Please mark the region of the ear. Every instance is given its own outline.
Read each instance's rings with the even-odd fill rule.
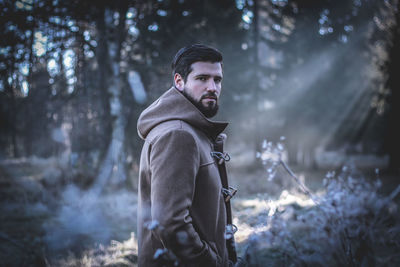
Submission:
[[[175,73],[174,78],[175,87],[180,91],[183,91],[184,89],[184,80],[180,74],[179,73]]]

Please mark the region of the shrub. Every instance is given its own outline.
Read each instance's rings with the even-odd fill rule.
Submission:
[[[246,266],[400,266],[400,224],[398,207],[394,200],[400,191],[400,186],[395,189],[391,195],[385,197],[378,192],[381,184],[380,179],[373,183],[369,182],[348,167],[344,167],[338,176],[333,172],[328,173],[324,180],[325,192],[319,196],[312,195],[315,204],[303,208],[294,201],[279,206],[269,205],[268,212],[261,212],[257,221],[262,222],[259,226],[253,225],[254,229],[264,224],[264,231],[254,231],[247,240],[244,258],[248,261]],[[279,199],[287,198],[289,194],[285,191]]]

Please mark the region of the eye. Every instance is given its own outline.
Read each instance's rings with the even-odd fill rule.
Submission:
[[[214,79],[215,83],[221,83],[222,82],[222,78],[216,78]]]
[[[206,81],[207,79],[207,78],[203,76],[199,76],[201,77],[198,77],[198,80],[202,81]]]

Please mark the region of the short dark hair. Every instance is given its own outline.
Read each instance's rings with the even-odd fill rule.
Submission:
[[[222,62],[223,58],[221,53],[216,49],[212,47],[201,44],[194,44],[182,48],[178,51],[173,60],[171,65],[173,72],[172,74],[174,75],[178,72],[186,83],[187,77],[192,70],[191,65],[194,63],[199,61],[215,63],[216,62]]]

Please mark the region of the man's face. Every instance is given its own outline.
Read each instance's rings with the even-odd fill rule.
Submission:
[[[214,116],[218,110],[218,102],[221,91],[222,78],[223,76],[221,62],[210,63],[212,62],[201,62],[196,62],[191,65],[192,70],[187,77],[186,83],[183,79],[180,74],[175,74],[174,79],[176,88],[182,92],[205,116],[209,118]]]

